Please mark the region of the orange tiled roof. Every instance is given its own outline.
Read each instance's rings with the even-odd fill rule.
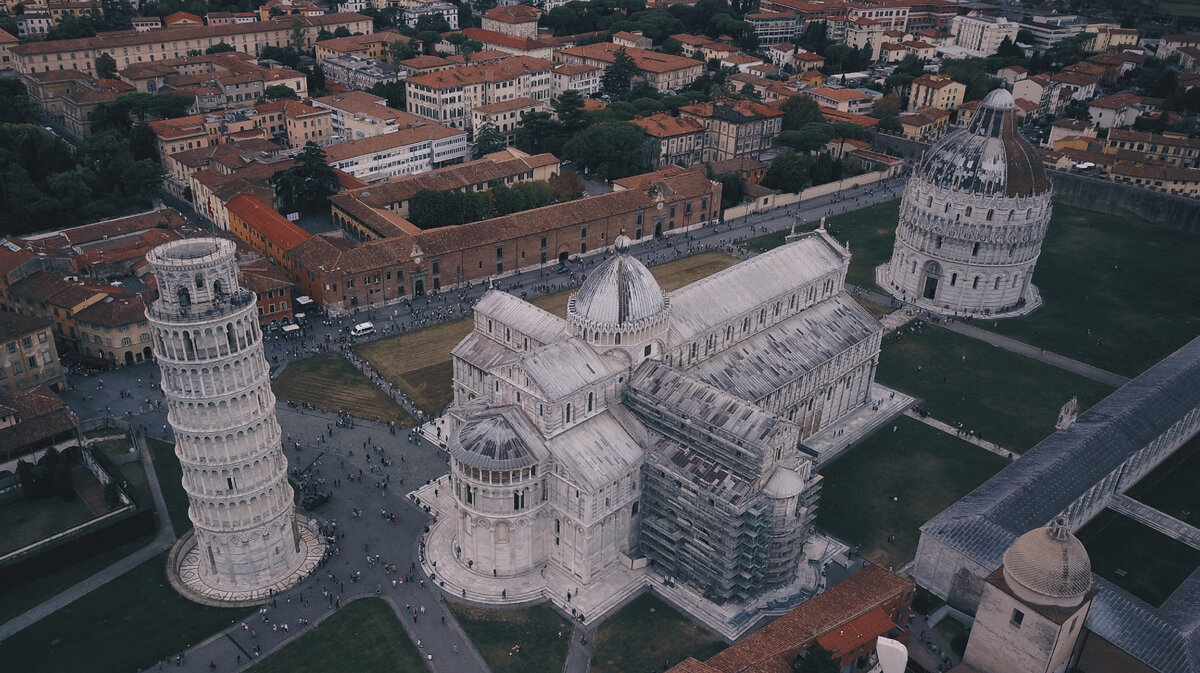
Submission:
[[[299,227],[254,196],[239,195],[228,202],[227,209],[231,216],[236,216],[280,250],[287,251],[312,237],[312,235]]]
[[[830,651],[835,659],[839,659],[843,656],[873,641],[879,636],[885,635],[896,626],[888,616],[879,607],[869,612],[856,618],[848,623],[836,627],[825,634],[817,638],[819,644],[825,649]]]
[[[706,128],[704,124],[692,118],[686,117],[675,117],[665,113],[659,113],[654,115],[630,120],[635,124],[645,130],[648,135],[661,139],[693,133],[703,133]]]

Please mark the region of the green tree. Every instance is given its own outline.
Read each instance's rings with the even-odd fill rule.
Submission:
[[[432,30],[419,31],[416,35],[416,39],[420,41],[425,55],[434,55],[436,46],[442,39],[439,32]]]
[[[33,465],[24,460],[19,460],[16,467],[16,471],[22,490],[24,497],[28,500],[34,500],[36,497],[36,488],[35,479],[33,471]]]
[[[566,90],[552,104],[553,110],[567,137],[572,137],[577,133],[585,128],[586,123],[584,119],[584,100],[581,94],[575,90]]]
[[[390,43],[388,47],[392,63],[397,63],[420,55],[420,49],[415,42],[408,40],[397,40]]]
[[[494,124],[489,122],[482,125],[475,131],[475,139],[472,151],[473,158],[477,159],[494,152],[504,150],[507,146],[505,137]]]
[[[722,195],[721,206],[723,210],[737,205],[741,203],[745,200],[747,191],[747,181],[741,174],[736,173],[728,173],[717,176],[714,179],[722,185]]]
[[[602,85],[606,93],[618,99],[624,98],[630,91],[633,77],[638,73],[636,64],[623,47],[614,54],[614,62],[606,68],[602,77]]]
[[[269,180],[281,200],[286,211],[301,211],[312,212],[328,207],[328,197],[337,192],[339,186],[337,174],[327,163],[324,151],[310,140],[296,158],[296,164],[292,167],[275,173]]]
[[[799,657],[793,667],[796,673],[838,673],[841,669],[841,664],[833,659],[833,653],[819,645],[815,644]]]
[[[683,51],[683,46],[681,42],[672,37],[669,37],[661,43],[659,50],[664,53],[672,55],[681,55]]]
[[[824,21],[811,21],[807,23],[799,41],[800,46],[806,50],[824,55],[826,49],[830,44],[830,40],[828,36],[828,24]]]
[[[105,79],[111,79],[115,77],[117,72],[117,65],[115,59],[110,55],[106,53],[102,53],[95,59],[95,68],[98,78]]]
[[[284,99],[298,99],[297,93],[289,86],[282,84],[267,86],[264,92],[264,97],[270,101]]]
[[[1089,111],[1089,107],[1088,102],[1076,99],[1072,99],[1063,109],[1063,117],[1084,121],[1090,121],[1092,116]]]
[[[585,186],[578,176],[574,171],[566,169],[548,179],[548,185],[553,195],[555,202],[565,202],[581,198],[585,192]]]
[[[824,148],[834,136],[834,130],[831,124],[820,122],[814,122],[805,125],[802,129],[782,131],[774,140],[775,146],[787,146],[798,152],[810,152]]]
[[[6,15],[0,15],[0,29],[8,33],[14,38],[18,36],[19,30],[17,22],[13,17]]]
[[[558,155],[564,142],[564,137],[562,124],[556,120],[548,112],[536,111],[523,114],[521,120],[521,124],[516,133],[514,143],[520,150],[533,154],[550,153]]]
[[[797,130],[810,123],[824,121],[819,105],[814,99],[804,95],[795,95],[788,98],[780,108],[784,113],[781,124],[783,130]]]
[[[810,161],[792,153],[786,153],[774,158],[761,184],[772,189],[777,189],[787,192],[798,193],[810,183],[809,173]]]
[[[298,18],[293,18],[290,24],[291,29],[289,41],[289,45],[298,52],[305,51],[307,46],[307,38],[305,28],[303,22]]]
[[[440,14],[428,14],[418,17],[414,27],[418,32],[427,31],[434,31],[440,34],[450,32],[451,28],[447,20]]]
[[[643,172],[653,166],[653,158],[657,152],[657,143],[648,143],[643,128],[628,122],[609,122],[590,127],[566,143],[563,148],[563,155],[601,177],[612,179]]]
[[[493,216],[501,216],[542,207],[549,205],[553,202],[553,194],[548,185],[542,181],[528,181],[515,184],[510,187],[501,184],[489,191],[493,208]]]
[[[412,197],[409,208],[409,220],[422,229],[429,229],[457,225],[489,218],[492,212],[489,197],[477,192],[440,192],[432,190],[421,190]]]
[[[11,78],[0,78],[0,123],[7,124],[30,124],[37,121],[38,115],[36,108],[29,96],[26,87],[19,79]]]
[[[394,82],[378,82],[367,91],[372,94],[386,99],[387,106],[399,110],[404,110],[406,105],[405,86],[402,80]]]
[[[235,47],[223,41],[221,41],[215,45],[208,47],[205,51],[205,53],[210,55],[237,51]]]
[[[350,30],[345,26],[338,26],[335,30],[333,34],[335,38],[342,38],[351,36]]]
[[[56,491],[63,501],[71,501],[76,497],[71,470],[65,463],[60,462],[54,469],[53,475],[54,485]]]

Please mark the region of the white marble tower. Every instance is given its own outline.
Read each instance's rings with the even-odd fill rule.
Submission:
[[[194,533],[177,544],[178,566],[171,569],[191,592],[216,601],[248,601],[287,587],[301,576],[314,539],[297,519],[282,446],[254,294],[238,286],[234,242],[213,238],[199,238],[166,243],[147,254],[161,295],[148,309],[170,424],[174,429]]]

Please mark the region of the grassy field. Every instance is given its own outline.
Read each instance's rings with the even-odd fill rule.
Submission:
[[[894,241],[894,234],[897,224],[900,200],[895,200],[828,218],[826,226],[836,239],[844,244],[850,243],[852,257],[846,282],[866,288],[875,288],[874,268],[890,259]],[[747,245],[753,251],[762,251],[782,245],[789,229],[748,240]],[[797,231],[814,230],[820,222],[810,222],[801,227],[797,227]]]
[[[417,406],[429,414],[438,415],[453,398],[451,351],[472,330],[473,320],[466,318],[365,344],[356,348],[356,352],[368,361],[385,378],[399,386]],[[724,253],[709,252],[652,267],[651,271],[664,291],[671,291],[733,265],[740,260]],[[572,289],[535,298],[532,303],[555,315],[564,316]]]
[[[1102,213],[1057,204],[1033,278],[1046,304],[1028,317],[980,325],[1023,341],[1125,376],[1135,376],[1200,334],[1200,273],[1195,272],[1200,252],[1200,236],[1151,225],[1129,216]]]
[[[10,662],[24,673],[59,673],[65,671],[88,671],[94,673],[121,673],[150,667],[162,659],[200,642],[216,632],[254,612],[254,608],[226,609],[201,606],[182,597],[169,584],[166,577],[166,556],[164,552],[0,643],[0,661]]]
[[[570,622],[546,604],[516,609],[488,609],[471,606],[448,600],[448,605],[462,628],[493,671],[497,673],[562,673],[573,630]],[[520,648],[519,652],[513,651],[516,646]]]
[[[189,505],[187,495],[182,485],[182,467],[174,451],[174,444],[158,439],[147,437],[146,442],[152,456],[155,471],[173,528],[177,537],[181,537],[193,527],[188,515]]]
[[[89,520],[95,516],[83,499],[77,496],[70,501],[66,502],[56,495],[31,501],[23,497],[0,507],[0,531],[5,531],[0,537],[0,554],[5,554],[36,542],[56,533]]]
[[[368,598],[354,601],[326,619],[296,640],[247,669],[248,673],[324,673],[330,671],[353,671],[357,673],[416,673],[429,670],[420,652],[413,643],[389,604],[379,598]]]
[[[878,371],[879,382],[918,397],[934,418],[953,425],[962,423],[964,429],[976,431],[979,436],[1020,453],[1028,449],[1053,432],[1061,406],[1073,396],[1078,396],[1081,412],[1112,392],[1112,387],[936,326],[926,325],[915,333],[904,330],[902,338],[883,346]]]
[[[873,562],[897,568],[915,556],[920,526],[1007,465],[1009,461],[910,418],[902,417],[895,420],[896,432],[886,426],[821,470],[824,479],[817,518],[820,527],[852,545],[860,545],[862,555]],[[889,535],[896,535],[893,543],[886,542]]]
[[[1121,514],[1106,509],[1076,533],[1088,552],[1094,572],[1157,608],[1200,564],[1200,552]]]
[[[1195,488],[1200,481],[1200,436],[1196,436],[1170,458],[1145,477],[1127,492],[1129,496],[1193,526],[1200,526],[1200,489]]]
[[[635,599],[599,626],[596,635],[589,673],[623,673],[655,670],[664,671],[688,657],[704,660],[727,648],[726,643],[653,595],[646,593]]]
[[[414,421],[408,413],[369,380],[343,357],[335,353],[327,353],[291,363],[271,385],[277,398],[300,403],[307,403],[332,410],[352,410],[356,416],[405,425],[412,425]]]

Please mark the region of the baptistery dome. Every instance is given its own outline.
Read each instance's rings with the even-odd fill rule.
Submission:
[[[1051,214],[1052,186],[1032,146],[1018,132],[1015,102],[1011,94],[999,88],[985,97],[967,128],[954,131],[932,147],[912,173],[902,199],[892,260],[878,269],[877,281],[897,298],[945,315],[979,315],[997,317],[1023,315],[1040,305],[1041,299],[1031,280]]]

